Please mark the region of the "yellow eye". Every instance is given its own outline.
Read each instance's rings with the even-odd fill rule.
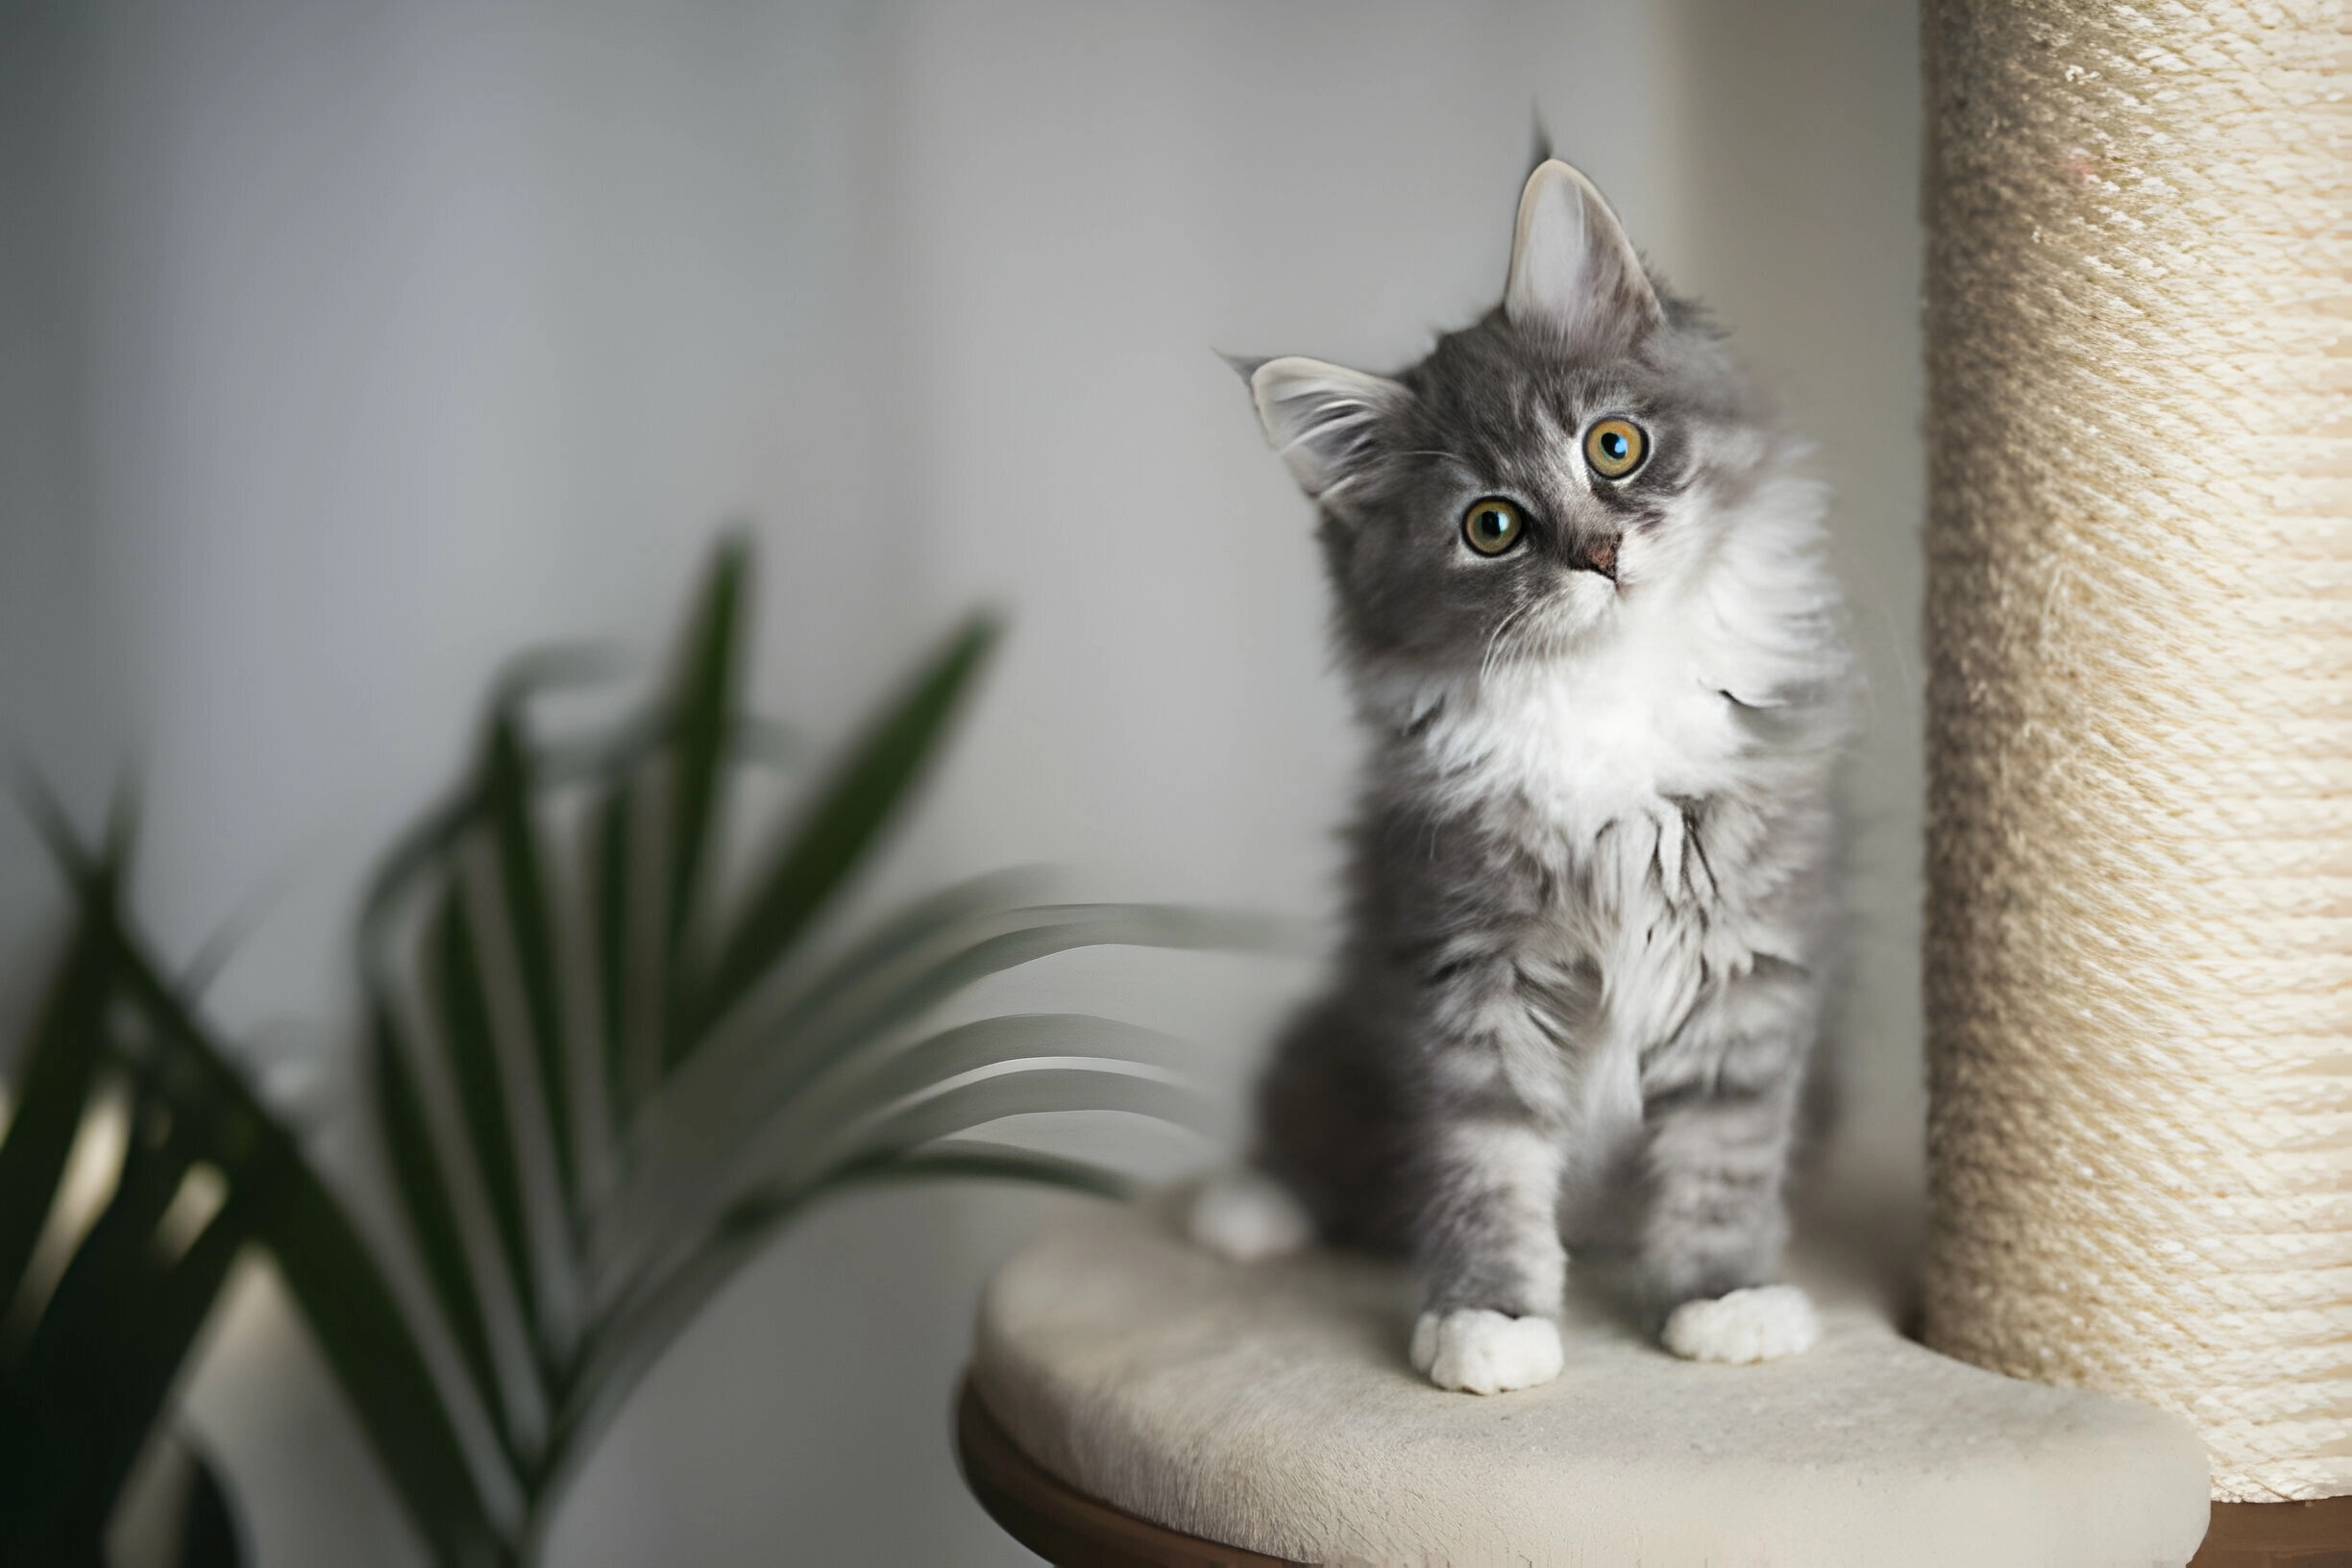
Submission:
[[[1619,479],[1629,476],[1641,466],[1648,453],[1649,439],[1641,427],[1621,416],[1599,420],[1588,430],[1584,440],[1584,453],[1589,468],[1602,478]]]
[[[1470,548],[1482,555],[1494,556],[1504,553],[1519,541],[1525,530],[1523,514],[1513,502],[1501,498],[1486,498],[1474,502],[1464,515],[1462,522],[1463,538]]]

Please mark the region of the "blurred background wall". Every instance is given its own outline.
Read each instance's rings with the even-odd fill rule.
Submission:
[[[766,707],[833,735],[951,615],[979,599],[1010,608],[1017,632],[889,879],[901,888],[1011,861],[1057,864],[1075,892],[1324,912],[1353,747],[1324,656],[1309,517],[1212,347],[1395,367],[1497,296],[1534,110],[1674,281],[1707,297],[1819,444],[1874,698],[1856,770],[1859,953],[1836,1182],[1906,1191],[1917,1181],[1917,126],[1913,10],[1882,0],[1562,0],[1562,4],[669,3],[5,0],[0,13],[0,738],[89,805],[134,761],[150,803],[140,903],[165,949],[184,956],[224,918],[253,919],[212,998],[274,1090],[336,1131],[350,900],[369,855],[457,764],[474,700],[499,659],[532,641],[600,635],[651,655],[722,520],[747,520],[762,551],[756,685]],[[648,1384],[557,1530],[559,1564],[1028,1561],[962,1494],[944,1420],[976,1287],[995,1260],[1075,1199],[965,1189],[867,1196],[820,1213],[744,1277]],[[413,1554],[302,1335],[257,1269],[237,1290],[189,1396],[247,1506],[265,1565],[404,1563]],[[1273,1018],[1314,976],[1299,964],[1092,958],[1006,986],[1183,1030],[1236,1095]],[[17,968],[56,904],[39,854],[13,813],[0,813],[0,968]]]

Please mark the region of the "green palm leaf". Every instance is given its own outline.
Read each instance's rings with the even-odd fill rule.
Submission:
[[[745,909],[726,934],[689,1023],[696,1031],[722,1017],[787,950],[823,903],[864,858],[931,758],[966,689],[1000,633],[996,622],[978,616],[958,632],[874,722],[821,787],[799,821],[755,877]]]
[[[971,911],[952,919],[943,901],[927,908],[928,919],[889,922],[896,941],[861,944],[845,963],[817,973],[758,1032],[734,1032],[680,1069],[643,1117],[629,1153],[635,1178],[613,1204],[592,1237],[591,1274],[603,1297],[632,1275],[651,1236],[674,1228],[678,1217],[708,1213],[730,1170],[708,1151],[747,1147],[778,1112],[849,1055],[886,1043],[894,1032],[981,978],[1057,953],[1104,944],[1187,948],[1234,947],[1273,940],[1275,923],[1228,913],[1121,905],[1079,905]]]
[[[1161,1032],[1099,1017],[1072,1014],[1026,1014],[988,1017],[944,1030],[899,1048],[877,1048],[846,1058],[839,1068],[781,1107],[761,1140],[785,1149],[820,1148],[841,1130],[870,1122],[899,1103],[973,1073],[1036,1060],[1097,1059],[1149,1070],[1139,1075],[1172,1079],[1181,1074],[1184,1043]]]
[[[656,944],[633,938],[641,924],[659,918],[637,872],[635,826],[638,797],[633,774],[625,772],[607,788],[588,815],[589,887],[593,890],[592,932],[600,1042],[611,1115],[624,1123],[652,1089],[659,1073],[647,1009],[658,992],[658,977],[649,961]]]
[[[901,1046],[880,1041],[845,1060],[824,1081],[782,1102],[764,1126],[708,1135],[678,1129],[677,1157],[619,1195],[600,1273],[606,1281],[600,1302],[636,1292],[665,1263],[726,1226],[724,1215],[746,1190],[776,1181],[778,1166],[818,1158],[839,1139],[899,1103],[965,1075],[998,1068],[1027,1068],[1085,1063],[1090,1070],[1178,1080],[1184,1043],[1158,1032],[1086,1015],[1019,1015],[976,1020]],[[723,1164],[691,1156],[716,1147],[738,1151],[737,1158]],[[1185,1099],[1187,1120],[1196,1120],[1197,1099]]]
[[[454,1203],[444,1178],[418,1085],[385,998],[371,999],[368,1050],[374,1078],[376,1114],[402,1213],[443,1317],[455,1341],[478,1401],[510,1464],[521,1465],[516,1415],[507,1407],[490,1339],[487,1316],[490,1309],[467,1262]]]
[[[749,569],[747,549],[738,540],[721,547],[701,600],[691,616],[678,686],[671,703],[674,730],[669,848],[667,945],[674,955],[679,950],[699,894],[714,826],[718,818],[723,769],[737,714],[741,623]]]
[[[184,999],[125,930],[110,905],[98,899],[79,851],[66,851],[67,868],[83,896],[83,915],[95,927],[127,998],[150,1018],[171,1073],[190,1085],[189,1096],[216,1109],[207,1151],[233,1190],[252,1190],[252,1234],[271,1254],[395,1489],[440,1562],[466,1568],[508,1561],[504,1533],[493,1524],[437,1384],[390,1286],[344,1209],[310,1165],[294,1138],[257,1100]]]
[[[255,1239],[282,1251],[288,1278],[355,1401],[376,1451],[445,1563],[499,1562],[500,1535],[490,1525],[433,1393],[432,1382],[369,1257],[288,1135],[255,1098],[123,922],[115,902],[130,834],[121,812],[104,850],[87,852],[44,793],[31,806],[74,895],[77,923],[17,1076],[17,1114],[0,1156],[0,1212],[46,1225],[57,1188],[59,1129],[76,1130],[102,1077],[124,1085],[131,1122],[112,1191],[43,1297],[17,1294],[22,1335],[0,1373],[0,1470],[9,1497],[0,1510],[0,1561],[97,1563],[103,1531],[133,1462],[169,1405],[184,1363],[234,1260]],[[199,1169],[218,1174],[223,1201],[188,1237],[165,1234],[163,1223]],[[233,1562],[236,1544],[215,1491],[210,1511],[190,1513],[188,1561]],[[20,1256],[10,1283],[27,1286]]]
[[[923,661],[765,838],[737,896],[722,899],[717,865],[739,768],[766,765],[782,731],[741,708],[750,572],[748,550],[729,543],[710,566],[661,689],[604,737],[545,738],[522,720],[522,676],[495,692],[474,772],[396,845],[371,885],[358,931],[380,1141],[425,1288],[418,1301],[455,1349],[452,1392],[478,1413],[499,1445],[487,1483],[522,1499],[519,1517],[487,1528],[501,1554],[530,1561],[564,1487],[645,1370],[777,1226],[822,1195],[867,1182],[966,1175],[1124,1194],[1117,1172],[957,1136],[988,1120],[1035,1112],[1106,1108],[1197,1123],[1205,1105],[1179,1078],[1176,1042],[1105,1019],[1062,1016],[988,1019],[917,1037],[923,1017],[978,978],[1064,950],[1099,943],[1226,948],[1260,945],[1269,928],[1241,917],[1140,906],[1024,906],[1022,885],[994,877],[942,890],[845,939],[826,919],[928,772],[998,632],[976,617]],[[444,1557],[478,1544],[482,1494],[432,1490],[468,1465],[438,1403],[432,1431],[378,1386],[353,1387],[387,1440],[447,1445],[402,1488]],[[309,1283],[322,1289],[350,1236],[298,1237],[264,1229],[264,1240],[320,1247]],[[345,1322],[331,1335],[355,1348],[385,1325]],[[428,1084],[448,1094],[450,1115],[429,1115]]]
[[[640,1159],[652,1158],[652,1147],[683,1147],[696,1139],[735,1136],[825,1071],[843,1055],[874,1041],[981,979],[1048,957],[1090,946],[1119,945],[1188,950],[1262,947],[1281,938],[1279,923],[1235,913],[1134,905],[1073,905],[1005,909],[978,905],[953,911],[943,902],[923,909],[921,919],[891,922],[886,940],[866,943],[783,996],[770,1016],[732,1024],[708,1047],[712,1061],[691,1064],[675,1075],[640,1134]]]
[[[60,1180],[80,1125],[100,1057],[100,1022],[109,993],[110,953],[103,935],[86,920],[80,924],[39,1008],[17,1075],[13,1113],[0,1146],[0,1313],[18,1297],[35,1246],[54,1205]],[[102,895],[111,897],[112,874],[107,871]]]
[[[444,887],[429,923],[424,995],[456,1090],[457,1102],[512,1288],[527,1320],[538,1322],[541,1282],[526,1215],[520,1148],[522,1140],[504,1086],[473,921],[461,885]]]
[[[556,961],[538,825],[534,814],[533,767],[511,710],[500,709],[493,715],[485,761],[486,809],[496,851],[497,881],[544,1105],[551,1156],[564,1203],[571,1205],[576,1198],[576,1175],[571,1134],[573,1109],[565,1038],[557,991]]]

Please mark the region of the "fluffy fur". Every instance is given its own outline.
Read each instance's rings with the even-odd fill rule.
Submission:
[[[1832,770],[1847,720],[1850,668],[1821,523],[1823,494],[1798,472],[1802,450],[1737,369],[1710,323],[1649,276],[1597,189],[1564,163],[1542,162],[1523,193],[1505,303],[1393,378],[1291,357],[1250,366],[1252,390],[1269,439],[1317,505],[1338,657],[1371,745],[1351,837],[1347,936],[1330,992],[1293,1022],[1262,1086],[1255,1166],[1299,1199],[1326,1239],[1412,1252],[1428,1284],[1413,1360],[1442,1385],[1494,1392],[1556,1376],[1567,1237],[1629,1231],[1658,1322],[1678,1307],[1765,1283],[1784,1238],[1782,1183],[1834,945]],[[1646,462],[1614,480],[1587,460],[1585,435],[1604,417],[1632,419],[1649,436]],[[1473,502],[1508,499],[1526,520],[1514,546],[1491,557],[1470,548],[1462,524]],[[1785,1353],[1802,1335],[1750,1335]]]

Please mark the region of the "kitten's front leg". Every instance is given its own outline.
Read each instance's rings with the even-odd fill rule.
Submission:
[[[1793,1286],[1769,1285],[1787,1234],[1783,1186],[1796,1112],[1802,1046],[1790,1041],[1734,1041],[1729,1071],[1720,1058],[1706,1077],[1645,1092],[1646,1163],[1650,1190],[1641,1241],[1645,1291],[1662,1315],[1661,1342],[1677,1354],[1692,1360],[1748,1362],[1801,1353],[1819,1335],[1810,1302]]]
[[[1410,1343],[1411,1363],[1440,1387],[1492,1394],[1538,1384],[1557,1377],[1564,1361],[1558,1328],[1567,1263],[1556,1218],[1561,1164],[1559,1144],[1531,1115],[1491,1110],[1445,1117],[1431,1128],[1429,1190],[1416,1236],[1429,1293]]]

